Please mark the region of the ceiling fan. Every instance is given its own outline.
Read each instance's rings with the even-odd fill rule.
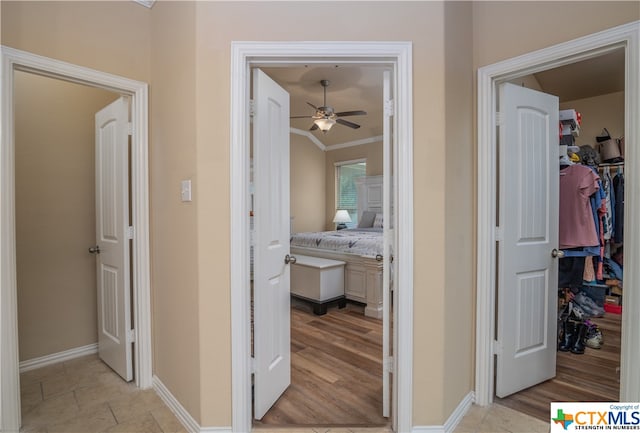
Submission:
[[[342,119],[342,117],[361,115],[367,115],[366,111],[359,110],[340,112],[335,112],[333,107],[327,105],[326,98],[326,91],[331,81],[324,79],[319,82],[323,86],[324,96],[323,106],[317,107],[309,102],[306,103],[315,110],[316,110],[314,115],[310,116],[293,116],[290,118],[311,118],[315,120],[309,130],[312,131],[319,129],[324,133],[330,130],[333,125],[337,123],[354,129],[361,128],[358,124]]]

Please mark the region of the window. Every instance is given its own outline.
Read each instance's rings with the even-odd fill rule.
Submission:
[[[355,161],[349,161],[336,163],[336,210],[347,210],[351,218],[352,222],[347,224],[348,228],[357,227],[358,221],[358,211],[357,207],[358,203],[358,195],[356,179],[366,175],[366,160],[359,160]]]

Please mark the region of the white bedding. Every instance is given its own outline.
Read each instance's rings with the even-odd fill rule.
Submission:
[[[348,229],[337,231],[315,232],[306,232],[293,234],[291,237],[291,247],[297,247],[312,248],[322,250],[328,250],[337,252],[354,254],[367,257],[375,257],[383,254],[383,244],[382,229],[364,228],[358,229]]]

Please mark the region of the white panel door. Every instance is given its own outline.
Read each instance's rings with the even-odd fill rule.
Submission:
[[[97,246],[93,249],[96,253],[97,273],[98,341],[100,358],[127,381],[133,380],[132,357],[132,343],[128,337],[131,326],[131,308],[129,242],[128,230],[129,226],[128,128],[128,101],[124,98],[120,98],[95,114],[96,200],[96,232]]]
[[[390,302],[393,272],[391,267],[395,265],[391,258],[393,249],[395,228],[392,201],[392,153],[393,145],[392,141],[393,123],[393,98],[391,84],[391,71],[385,71],[383,75],[383,102],[384,106],[383,117],[383,179],[382,190],[383,224],[383,280],[382,303],[383,313],[382,317],[383,323],[383,388],[382,386],[383,417],[390,417],[391,381],[392,357],[390,343],[390,329],[391,319]],[[367,193],[371,194],[368,188]]]
[[[552,250],[558,247],[559,148],[558,97],[510,84],[503,84],[499,94],[500,116],[499,139],[500,183],[499,218],[502,236],[499,240],[499,265],[496,396],[503,397],[551,378],[555,376],[557,333],[557,283],[558,261],[552,257]]]
[[[254,355],[255,359],[254,394],[254,417],[260,420],[290,384],[290,266],[285,262],[290,253],[289,156],[289,94],[260,70],[256,69],[253,73],[253,87],[254,109],[253,126],[254,190],[254,224],[255,234],[254,257]]]

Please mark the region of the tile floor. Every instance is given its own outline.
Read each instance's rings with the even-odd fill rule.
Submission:
[[[473,405],[459,424],[454,431],[454,433],[502,433],[506,432],[519,433],[548,433],[550,429],[550,424],[530,416],[498,404],[494,404],[485,408]]]
[[[26,372],[21,374],[22,427],[21,432],[56,433],[86,433],[97,432],[122,433],[147,432],[170,433],[185,432],[184,428],[153,390],[140,390],[132,383],[126,383],[94,355],[92,355]]]
[[[126,383],[96,357],[92,355],[30,371],[21,374],[22,411],[23,433],[76,433],[104,432],[109,433],[177,433],[187,432],[184,428],[153,390],[140,390],[130,383]],[[499,405],[484,407],[472,406],[453,433],[548,433],[550,424]],[[392,431],[385,428],[324,427],[320,428],[261,428],[253,430],[260,433],[388,433]]]

